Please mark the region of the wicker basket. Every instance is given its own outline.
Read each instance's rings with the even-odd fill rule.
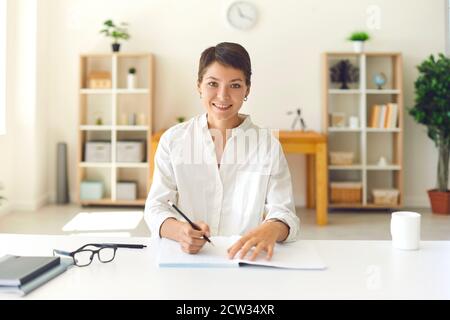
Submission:
[[[352,152],[330,152],[330,164],[333,165],[349,165],[353,164],[354,157],[354,153]]]
[[[374,204],[381,205],[397,205],[398,203],[399,190],[395,189],[373,189],[372,192],[373,197],[374,201]]]
[[[356,182],[331,182],[331,203],[361,203],[362,195],[362,183]]]

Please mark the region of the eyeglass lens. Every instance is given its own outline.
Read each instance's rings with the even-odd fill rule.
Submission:
[[[83,250],[79,251],[74,254],[75,264],[79,266],[85,266],[89,265],[92,261],[93,257],[97,252],[99,260],[104,263],[109,262],[113,260],[115,256],[115,249],[113,248],[109,248],[105,247],[95,251],[91,250]]]

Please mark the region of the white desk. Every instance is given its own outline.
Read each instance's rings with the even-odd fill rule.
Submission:
[[[91,238],[75,236],[48,236],[0,234],[0,256],[5,254],[30,255],[50,255],[53,249],[74,250],[85,243],[96,242],[139,243],[150,245],[144,250],[118,249],[115,260],[110,263],[102,264],[96,260],[89,266],[84,268],[74,267],[26,296],[25,299],[208,299],[405,299],[450,299],[450,241],[422,241],[420,251],[400,251],[392,249],[390,241],[332,241],[304,240],[312,243],[328,267],[325,271],[304,271],[258,268],[212,269],[159,269],[155,261],[155,251],[148,238]],[[0,299],[13,299],[19,297],[9,294],[0,294]]]

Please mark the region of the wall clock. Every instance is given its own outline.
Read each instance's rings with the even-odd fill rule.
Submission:
[[[246,30],[252,28],[256,24],[257,18],[257,11],[256,6],[251,3],[247,1],[237,1],[232,3],[231,3],[227,10],[226,17],[229,24],[234,28],[241,30]]]

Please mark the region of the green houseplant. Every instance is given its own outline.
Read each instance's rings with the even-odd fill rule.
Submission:
[[[428,190],[433,212],[435,213],[450,214],[450,191],[448,190],[449,170],[450,142],[450,59],[443,54],[439,54],[437,59],[432,55],[418,66],[419,76],[415,82],[415,106],[409,110],[409,114],[415,119],[415,121],[426,126],[428,137],[433,140],[439,151],[437,177],[437,189]]]
[[[120,39],[127,40],[131,37],[130,36],[127,29],[128,23],[123,22],[118,25],[117,25],[110,19],[106,20],[103,24],[105,28],[100,31],[100,33],[104,33],[106,37],[110,37],[113,38],[113,42],[112,46],[113,52],[118,52],[120,49],[120,45],[119,41]]]
[[[132,67],[128,69],[127,84],[128,89],[134,89],[136,86],[136,68],[134,67]]]
[[[348,38],[348,40],[352,41],[354,50],[355,52],[360,53],[364,51],[364,45],[365,41],[369,40],[370,38],[369,34],[367,32],[361,31],[356,31],[358,32],[353,32]]]

